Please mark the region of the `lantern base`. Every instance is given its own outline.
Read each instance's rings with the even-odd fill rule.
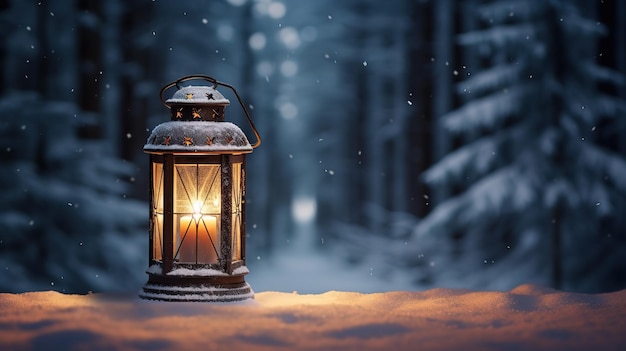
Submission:
[[[231,275],[213,270],[208,270],[214,274],[204,274],[207,270],[187,270],[185,275],[179,274],[161,274],[160,267],[152,266],[147,272],[149,277],[148,281],[139,293],[139,297],[145,299],[165,301],[186,301],[209,302],[222,302],[239,301],[254,298],[254,293],[251,288],[244,280],[244,276],[247,271],[245,266],[235,269],[245,273]]]
[[[193,285],[171,285],[153,284],[148,282],[139,293],[139,297],[144,299],[164,301],[199,302],[223,302],[240,301],[254,298],[254,293],[249,285],[245,282],[233,285],[223,286],[209,284]]]

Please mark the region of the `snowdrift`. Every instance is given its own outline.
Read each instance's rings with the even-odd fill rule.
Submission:
[[[561,292],[530,285],[524,285],[507,292],[436,289],[420,292],[392,292],[368,294],[330,291],[322,294],[302,295],[295,293],[265,292],[257,293],[254,300],[232,303],[170,303],[139,300],[134,293],[117,294],[67,295],[51,291],[0,295],[0,350],[212,350],[219,349],[242,350],[522,350],[609,350],[626,349],[626,290],[611,293],[591,295]]]

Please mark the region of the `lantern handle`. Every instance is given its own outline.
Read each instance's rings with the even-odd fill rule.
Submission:
[[[169,109],[171,108],[166,102],[163,96],[164,92],[171,87],[176,86],[177,90],[181,88],[179,84],[185,81],[198,79],[202,79],[212,83],[214,89],[219,85],[223,86],[232,90],[236,97],[239,103],[256,138],[256,142],[252,144],[252,148],[257,148],[261,143],[261,138],[253,122],[251,117],[244,104],[240,96],[236,90],[233,86],[226,83],[220,82],[214,78],[206,75],[191,75],[189,76],[182,77],[177,80],[166,85],[161,89],[160,94],[160,98],[162,103]]]

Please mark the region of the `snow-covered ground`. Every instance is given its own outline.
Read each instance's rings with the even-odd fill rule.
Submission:
[[[367,294],[335,291],[306,295],[268,291],[257,293],[255,299],[234,303],[172,303],[141,300],[134,294],[112,294],[68,295],[55,292],[32,292],[20,294],[0,294],[0,350],[9,350],[259,350],[626,350],[626,290],[612,293],[591,295],[558,292],[533,285],[522,285],[508,292],[476,291],[453,289],[436,289],[420,292],[394,292]]]
[[[404,275],[380,277],[376,265],[359,264],[352,267],[346,267],[346,263],[341,261],[336,256],[319,254],[318,256],[304,255],[297,259],[279,255],[262,263],[257,263],[250,268],[251,272],[245,279],[256,291],[297,292],[303,294],[321,293],[332,290],[347,291],[356,291],[366,293],[402,290],[414,290],[415,288]]]
[[[311,223],[300,223],[300,227],[296,228],[293,239],[273,254],[270,258],[255,256],[253,251],[248,251],[247,263],[250,273],[245,280],[257,291],[297,292],[301,294],[318,294],[333,290],[342,291],[355,291],[363,293],[383,292],[416,289],[410,276],[404,271],[391,271],[384,263],[380,256],[370,254],[359,263],[350,265],[342,256],[341,249],[321,251],[315,249],[314,240],[315,228],[307,226]]]

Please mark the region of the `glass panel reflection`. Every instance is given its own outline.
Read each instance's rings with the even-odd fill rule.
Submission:
[[[181,164],[175,165],[174,184],[174,232],[176,250],[175,257],[180,263],[217,263],[219,258],[220,240],[219,236],[221,183],[219,175],[221,167],[217,165],[207,164]]]
[[[163,165],[159,163],[152,163],[153,172],[152,189],[153,194],[151,207],[152,211],[152,220],[151,218],[152,229],[151,233],[152,235],[153,245],[152,252],[154,260],[162,260],[163,254],[162,248],[163,232],[162,227],[163,229]]]
[[[243,206],[242,202],[243,188],[242,163],[233,163],[232,168],[233,176],[232,180],[233,184],[232,205],[232,259],[237,260],[241,259],[241,239],[242,217],[242,210]]]

